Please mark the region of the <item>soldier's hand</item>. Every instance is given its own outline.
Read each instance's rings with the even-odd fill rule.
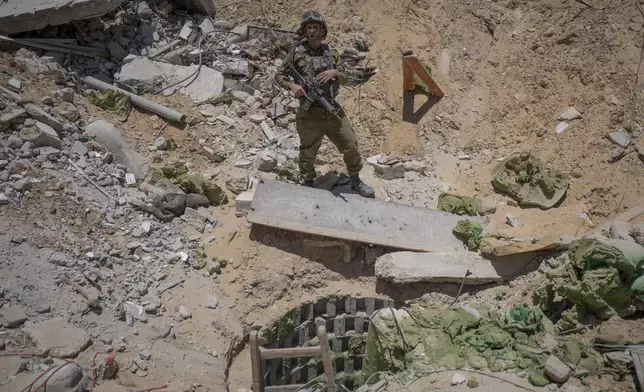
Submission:
[[[304,97],[307,95],[305,89],[300,85],[294,83],[290,85],[290,89],[294,92],[295,97],[300,98],[300,97]]]
[[[339,71],[334,69],[329,69],[331,70],[326,70],[317,75],[317,81],[321,83],[325,83],[330,80],[335,78],[339,76]]]

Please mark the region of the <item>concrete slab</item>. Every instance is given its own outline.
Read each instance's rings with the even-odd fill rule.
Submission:
[[[154,84],[156,79],[163,78],[169,86],[170,85],[185,79],[185,81],[173,87],[167,89],[162,93],[171,93],[173,89],[177,89],[192,99],[196,102],[204,102],[219,95],[223,91],[224,85],[224,77],[221,73],[206,66],[202,66],[196,79],[194,77],[199,66],[195,64],[190,66],[182,66],[153,61],[144,57],[140,57],[128,63],[123,66],[115,78],[118,82],[138,87],[142,86],[155,90]]]
[[[0,8],[0,34],[9,35],[27,31],[37,30],[49,26],[65,24],[75,20],[86,19],[103,15],[113,10],[121,4],[123,0],[24,0],[20,1],[10,1],[3,4]]]
[[[465,279],[465,284],[472,285],[500,282],[503,280],[494,267],[491,261],[485,259],[473,252],[461,251],[463,252],[430,252],[426,253],[408,252],[398,252],[386,254],[377,259],[375,265],[375,274],[377,278],[399,284],[418,283],[462,283],[468,268],[471,273]]]
[[[51,355],[63,358],[73,358],[86,348],[91,342],[90,336],[83,330],[74,326],[61,318],[50,319],[36,324],[27,325],[24,329],[33,342],[35,343],[39,351],[43,352],[48,351]]]
[[[440,251],[445,252],[464,250],[463,242],[453,235],[452,228],[461,217],[450,213],[360,197],[352,194],[336,194],[322,190],[267,180],[258,184],[247,220],[251,223],[351,241],[371,244],[400,249],[420,251]],[[469,218],[483,223],[483,218]]]

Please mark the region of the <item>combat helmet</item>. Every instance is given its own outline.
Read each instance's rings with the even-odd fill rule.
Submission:
[[[300,28],[296,31],[300,36],[304,36],[304,30],[307,23],[312,22],[317,22],[321,23],[324,29],[322,39],[326,38],[327,30],[328,32],[327,26],[325,20],[323,16],[320,12],[313,10],[307,11],[302,14]]]

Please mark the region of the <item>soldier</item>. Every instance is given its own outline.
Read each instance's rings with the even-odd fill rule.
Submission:
[[[285,64],[291,63],[298,72],[306,79],[314,76],[324,90],[324,97],[339,110],[337,115],[329,113],[318,103],[312,103],[309,110],[299,109],[296,116],[296,126],[300,139],[299,168],[303,181],[303,185],[312,187],[316,177],[315,160],[325,134],[329,138],[343,155],[344,162],[351,180],[351,188],[363,196],[371,198],[375,196],[374,189],[360,180],[359,173],[362,168],[362,161],[354,131],[347,116],[334,99],[338,92],[340,84],[345,84],[347,79],[345,73],[338,69],[340,60],[338,52],[329,48],[323,41],[327,34],[327,27],[322,15],[316,11],[308,11],[303,14],[298,34],[304,38],[288,54],[277,74],[276,81],[280,87],[293,91],[296,97],[300,99],[300,105],[304,102],[307,94],[305,86],[290,82],[286,76],[288,72]]]

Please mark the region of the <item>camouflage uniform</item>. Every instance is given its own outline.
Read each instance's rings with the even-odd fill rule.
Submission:
[[[315,163],[316,156],[325,135],[329,138],[343,155],[344,160],[349,176],[355,176],[362,170],[362,162],[355,133],[347,116],[342,109],[336,116],[327,112],[320,104],[313,103],[308,111],[299,108],[296,117],[296,126],[300,139],[299,169],[304,180],[312,180],[316,178]],[[338,68],[340,60],[338,51],[330,49],[325,43],[317,49],[311,49],[304,39],[288,54],[276,77],[276,81],[281,87],[286,89],[290,83],[286,77],[287,72],[285,64],[291,63],[304,78],[314,78],[323,71],[334,68]],[[321,86],[324,91],[325,98],[335,106],[334,99],[339,89],[338,81],[330,81]],[[302,104],[306,98],[300,98]]]

